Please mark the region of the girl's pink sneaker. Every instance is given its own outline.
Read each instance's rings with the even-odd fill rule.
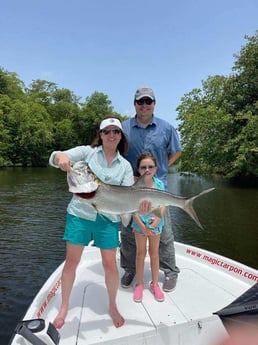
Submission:
[[[143,285],[136,285],[135,287],[134,294],[133,299],[134,297],[134,301],[138,303],[142,301],[143,293],[143,287],[144,289]]]
[[[154,287],[152,281],[150,284],[150,290],[153,294],[156,300],[160,302],[164,301],[164,294],[160,289],[159,285],[155,286]]]

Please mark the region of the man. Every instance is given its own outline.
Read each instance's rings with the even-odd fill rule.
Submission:
[[[123,128],[129,143],[129,149],[128,153],[125,157],[131,164],[135,170],[137,158],[142,152],[150,152],[156,157],[158,164],[158,169],[156,175],[163,182],[167,190],[167,183],[168,167],[172,165],[181,155],[181,148],[178,135],[174,127],[167,122],[154,116],[154,110],[156,103],[155,95],[152,89],[148,87],[141,87],[135,92],[134,103],[136,113],[135,117],[127,120],[123,122]],[[162,232],[159,251],[160,261],[160,269],[165,273],[165,279],[163,285],[163,291],[170,292],[175,288],[179,269],[176,265],[174,243],[169,206],[165,214],[165,224]],[[126,228],[121,225],[121,245],[120,249],[121,257],[121,267],[124,268],[125,272],[121,280],[121,285],[125,288],[129,287],[133,280],[135,275],[135,265],[136,247],[134,235],[130,226]]]

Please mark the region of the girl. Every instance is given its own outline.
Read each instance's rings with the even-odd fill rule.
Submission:
[[[163,215],[164,215],[167,207],[161,207],[160,212],[161,217],[156,216],[154,213],[149,213],[144,215],[136,214],[133,219],[132,226],[135,236],[137,250],[136,253],[136,272],[137,282],[134,293],[134,302],[141,302],[142,300],[144,285],[143,279],[144,267],[144,262],[147,250],[146,246],[147,244],[147,238],[149,245],[149,252],[152,276],[152,280],[150,284],[150,289],[157,301],[164,301],[164,295],[160,288],[158,283],[159,269],[159,248],[160,236],[164,223]],[[164,190],[164,185],[162,181],[154,176],[157,170],[157,162],[155,157],[150,153],[147,152],[140,155],[137,161],[137,170],[142,177],[146,187]]]

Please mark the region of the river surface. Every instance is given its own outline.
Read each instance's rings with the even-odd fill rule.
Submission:
[[[61,239],[64,227],[66,207],[72,195],[67,191],[66,174],[57,169],[49,168],[16,168],[0,169],[0,314],[0,345],[7,345],[18,321],[22,318],[37,292],[48,277],[65,258],[65,244]],[[171,210],[175,237],[176,241],[207,249],[238,261],[257,269],[258,265],[258,235],[258,189],[254,187],[239,187],[227,184],[220,181],[190,175],[184,176],[172,172],[169,176],[169,191],[177,195],[191,196],[207,188],[215,187],[215,190],[195,200],[194,207],[205,230],[200,230],[195,224],[182,210],[175,208]]]

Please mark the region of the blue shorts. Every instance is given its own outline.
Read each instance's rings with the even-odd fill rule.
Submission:
[[[144,234],[137,222],[134,220],[133,219],[132,225],[131,225],[134,230],[141,234]],[[155,231],[153,228],[153,233],[156,235],[161,235],[163,229],[163,225],[161,222],[161,224],[159,223],[157,227],[156,226]],[[142,220],[144,224],[144,225],[148,227],[146,224],[146,222]]]
[[[119,223],[117,222],[115,223],[105,217],[98,214],[96,220],[92,221],[75,216],[68,213],[67,212],[65,230],[64,234],[63,239],[73,244],[76,244],[84,246],[88,245],[90,241],[94,240],[94,245],[102,249],[113,249],[119,247],[119,238],[118,233],[119,229],[118,227]]]

